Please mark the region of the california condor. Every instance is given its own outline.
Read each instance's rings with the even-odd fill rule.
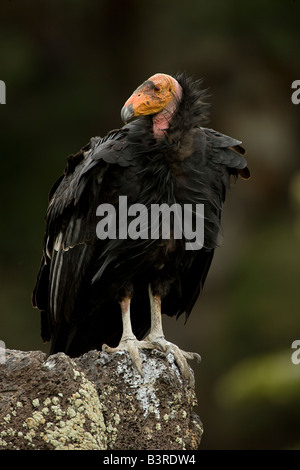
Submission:
[[[196,353],[186,353],[165,339],[162,328],[161,313],[177,317],[184,313],[188,317],[203,286],[216,249],[225,194],[230,187],[230,176],[246,178],[250,175],[240,141],[203,126],[207,112],[204,92],[199,89],[199,82],[194,82],[183,74],[174,77],[160,73],[152,76],[139,87],[126,102],[120,114],[125,124],[121,129],[111,131],[105,138],[95,137],[75,155],[69,157],[65,172],[54,185],[49,196],[42,261],[33,295],[33,305],[41,311],[41,334],[44,341],[51,341],[51,354],[62,351],[72,357],[78,356],[92,349],[103,349],[108,352],[127,350],[139,372],[143,373],[138,348],[157,348],[167,353],[171,351],[184,377],[188,379],[190,374],[186,359],[198,357]],[[171,218],[168,237],[162,232],[163,218],[154,219],[158,226],[156,236],[125,236],[134,215],[128,213],[124,216],[120,201],[125,198],[128,206],[135,204],[148,209],[154,204],[183,208],[188,205],[195,216],[195,207],[204,207],[204,235],[200,249],[187,249],[185,232],[181,238],[175,235],[175,211]],[[113,235],[99,236],[99,207],[113,207],[119,215],[115,223]]]

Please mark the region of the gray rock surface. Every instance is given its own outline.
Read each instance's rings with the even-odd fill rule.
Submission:
[[[198,449],[203,431],[201,421],[194,411],[196,400],[195,389],[182,380],[172,354],[165,356],[157,350],[140,352],[143,363],[144,378],[133,368],[129,355],[124,352],[109,354],[97,351],[91,351],[73,360],[61,352],[47,358],[41,351],[28,351],[6,350],[6,362],[0,365],[0,449],[79,449],[120,450],[173,450],[180,449],[193,450]]]

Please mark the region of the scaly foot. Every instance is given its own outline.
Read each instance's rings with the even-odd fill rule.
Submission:
[[[199,363],[201,359],[200,355],[196,353],[183,351],[176,345],[168,341],[162,336],[152,336],[149,334],[145,339],[140,341],[134,336],[127,337],[122,339],[117,347],[111,347],[103,343],[102,349],[104,352],[111,353],[122,351],[127,351],[129,354],[134,366],[140,374],[142,376],[144,376],[142,367],[142,363],[139,352],[140,349],[157,349],[165,353],[165,355],[172,353],[175,359],[177,365],[183,378],[188,381],[190,385],[194,385],[194,378],[190,368],[186,360],[196,359]]]
[[[145,340],[139,341],[133,334],[133,336],[122,338],[118,346],[113,348],[103,343],[102,350],[108,353],[112,353],[120,351],[127,351],[129,354],[135,368],[137,369],[141,376],[144,376],[142,368],[142,362],[139,353],[139,349],[154,349],[156,346],[150,342]]]
[[[182,350],[176,345],[166,340],[164,336],[156,336],[149,334],[144,340],[151,344],[156,348],[162,351],[167,355],[168,353],[172,353],[174,356],[176,364],[177,364],[181,374],[185,380],[187,380],[192,386],[194,383],[194,378],[190,368],[187,362],[187,358],[189,360],[196,359],[199,364],[201,361],[201,357],[199,354],[192,352],[187,352]]]

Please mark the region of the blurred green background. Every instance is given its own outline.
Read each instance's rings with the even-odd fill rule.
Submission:
[[[211,127],[243,141],[252,175],[251,181],[239,180],[230,193],[224,210],[223,243],[217,251],[204,291],[186,325],[183,320],[165,319],[166,336],[185,349],[199,352],[203,357],[202,365],[194,365],[199,405],[198,412],[204,424],[203,449],[300,449],[300,366],[291,362],[291,343],[300,337],[299,307],[300,289],[300,108],[291,102],[291,83],[300,78],[300,0],[247,0],[243,1],[193,0],[179,1],[109,0],[2,0],[0,8],[0,79],[5,81],[7,89],[7,104],[0,107],[1,216],[0,317],[0,337],[10,349],[46,349],[39,337],[39,313],[31,307],[31,295],[40,261],[48,190],[65,167],[66,157],[86,144],[91,136],[104,135],[111,129],[121,126],[120,109],[133,90],[155,72],[175,73],[183,70],[196,79],[203,77],[211,95]]]

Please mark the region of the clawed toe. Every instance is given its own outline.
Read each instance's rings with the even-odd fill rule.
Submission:
[[[186,360],[191,360],[196,359],[199,363],[201,359],[200,355],[196,353],[183,351],[176,345],[166,340],[163,336],[155,337],[148,336],[142,341],[137,340],[134,336],[125,338],[122,339],[117,347],[111,347],[105,344],[102,345],[102,350],[108,353],[113,353],[121,351],[127,351],[129,354],[134,366],[141,376],[144,376],[143,372],[142,361],[139,352],[140,349],[157,349],[163,352],[166,357],[170,352],[174,357],[175,361],[183,378],[192,385],[194,384],[194,377],[191,369]]]
[[[129,354],[133,364],[136,369],[142,377],[144,376],[142,367],[142,363],[141,358],[139,353],[139,349],[153,349],[155,346],[146,341],[140,341],[133,337],[131,338],[123,339],[117,347],[111,347],[103,343],[102,350],[108,353],[113,353],[123,351],[127,351]]]
[[[201,361],[201,356],[196,353],[183,351],[176,345],[166,340],[163,336],[151,337],[151,333],[146,339],[158,349],[166,355],[170,353],[173,354],[176,363],[179,369],[181,374],[185,380],[187,380],[190,384],[194,384],[194,379],[192,371],[190,367],[186,361],[196,359],[199,364]]]
[[[191,360],[196,359],[199,363],[201,360],[200,354],[188,352],[182,350],[177,346],[175,344],[169,343],[170,345],[167,350],[167,353],[171,353],[174,355],[175,361],[178,367],[183,378],[187,381],[192,385],[194,384],[194,376],[192,370],[187,361],[187,360]]]

